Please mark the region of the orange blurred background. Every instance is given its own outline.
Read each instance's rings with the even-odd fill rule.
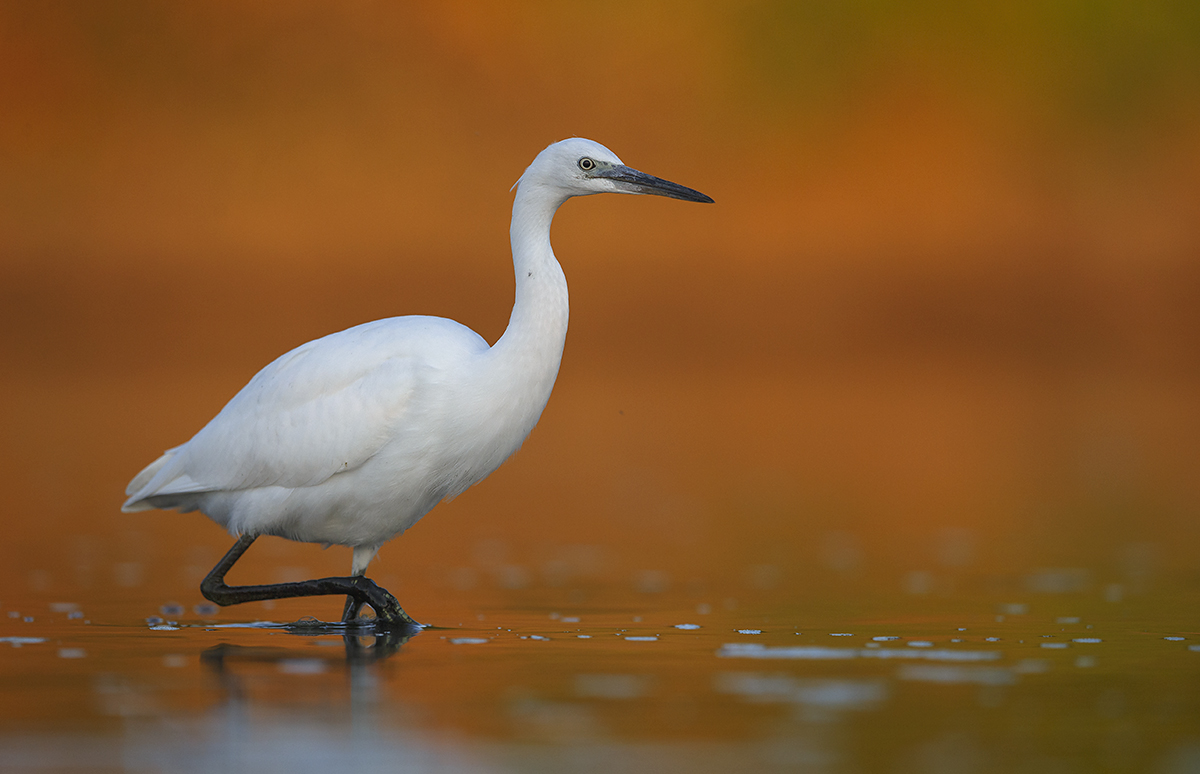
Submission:
[[[260,366],[303,341],[378,317],[415,313],[449,316],[496,340],[513,300],[507,236],[511,185],[542,146],[571,135],[598,139],[633,166],[711,194],[712,207],[630,196],[569,202],[556,220],[554,244],[572,287],[572,325],[558,386],[541,423],[514,461],[383,550],[372,574],[389,584],[455,592],[523,571],[526,587],[572,580],[769,587],[792,594],[865,580],[900,589],[906,576],[1005,575],[1047,566],[1086,567],[1094,584],[1194,574],[1200,479],[1200,10],[1178,3],[786,3],[477,4],[341,2],[153,3],[6,4],[0,12],[0,394],[6,407],[0,461],[7,503],[0,542],[0,580],[7,595],[129,595],[200,599],[194,586],[231,541],[198,514],[119,514],[124,484],[165,448],[187,441]],[[345,572],[349,552],[266,541],[256,548],[260,579]]]

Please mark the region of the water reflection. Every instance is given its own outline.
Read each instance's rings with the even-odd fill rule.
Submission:
[[[699,626],[686,599],[665,592],[670,612],[647,606],[615,612],[591,608],[536,613],[526,608],[492,609],[472,626],[424,630],[419,636],[305,621],[289,624],[156,618],[131,626],[103,622],[91,605],[25,606],[22,618],[2,617],[0,674],[9,688],[0,731],[0,769],[69,768],[82,762],[121,769],[321,771],[335,765],[438,767],[456,771],[636,769],[662,771],[890,771],[896,766],[944,768],[959,755],[978,763],[967,771],[1040,770],[1038,760],[1057,758],[1091,771],[1098,750],[1129,763],[1113,770],[1188,771],[1191,739],[1200,738],[1198,637],[1179,619],[1156,614],[1156,631],[1146,631],[1137,607],[1116,616],[1101,596],[1069,598],[1071,610],[1056,610],[1061,593],[956,608],[922,596],[907,607],[876,597],[873,609],[821,613],[816,599],[801,608],[748,606],[709,612]],[[634,601],[643,594],[621,585]]]
[[[865,680],[843,679],[802,679],[790,675],[734,672],[722,672],[715,675],[714,690],[720,693],[736,695],[746,700],[756,702],[789,702],[815,708],[835,710],[859,710],[874,709],[888,697],[888,687],[884,680],[876,679]]]
[[[252,646],[224,643],[205,649],[200,656],[201,663],[220,674],[226,674],[240,663],[275,663],[282,674],[302,674],[327,671],[328,665],[338,660],[351,665],[371,664],[387,659],[399,652],[403,645],[423,631],[409,628],[398,630],[367,625],[351,625],[306,621],[293,624],[279,624],[260,622],[221,628],[242,628],[275,629],[297,637],[322,638],[321,645],[327,646],[337,641],[330,638],[339,636],[343,647],[343,658],[322,654],[319,658],[308,654],[298,657],[294,648]]]

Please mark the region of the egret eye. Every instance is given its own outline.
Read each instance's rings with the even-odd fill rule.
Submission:
[[[590,158],[584,157],[579,160],[578,165],[582,171],[590,171],[595,168],[596,162]]]

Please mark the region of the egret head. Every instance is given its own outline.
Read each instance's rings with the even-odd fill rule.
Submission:
[[[599,143],[581,138],[571,138],[550,145],[537,156],[517,182],[517,186],[532,186],[552,191],[563,200],[570,197],[604,193],[650,194],[691,201],[709,203],[714,202],[711,198],[697,191],[641,172],[624,165],[616,155]]]

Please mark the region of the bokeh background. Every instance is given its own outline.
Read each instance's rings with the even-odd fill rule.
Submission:
[[[421,312],[455,318],[495,341],[513,300],[507,237],[511,185],[542,146],[571,135],[598,139],[633,166],[711,194],[714,206],[624,196],[574,200],[559,212],[553,237],[572,289],[572,324],[558,386],[541,423],[514,461],[384,549],[371,571],[422,620],[444,605],[472,606],[493,593],[571,593],[600,605],[617,590],[779,595],[793,600],[836,593],[967,593],[1023,584],[1042,590],[1090,589],[1117,596],[1196,579],[1200,484],[1200,5],[1182,2],[557,2],[509,3],[259,2],[10,2],[0,5],[0,480],[0,595],[52,599],[196,603],[198,582],[231,540],[199,514],[119,514],[125,483],[165,448],[184,442],[262,365],[305,340],[379,317]],[[274,541],[260,542],[237,571],[250,581],[345,573],[350,552]],[[336,616],[306,601],[286,610]]]

